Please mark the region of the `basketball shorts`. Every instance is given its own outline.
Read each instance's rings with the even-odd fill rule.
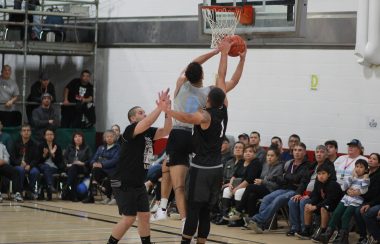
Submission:
[[[172,129],[169,135],[166,150],[167,156],[168,154],[167,161],[167,167],[178,165],[184,165],[189,167],[190,160],[190,156],[192,152],[192,133],[191,129]]]
[[[145,186],[136,188],[136,187],[113,187],[114,196],[116,200],[118,207],[120,215],[131,216],[136,216],[138,212],[148,212],[150,211],[149,207],[149,203],[148,196]]]
[[[192,202],[208,202],[210,207],[213,207],[217,202],[219,198],[220,191],[223,181],[223,168],[201,169],[200,168],[190,167],[186,178],[185,185],[186,192],[185,193],[187,202],[191,203]]]

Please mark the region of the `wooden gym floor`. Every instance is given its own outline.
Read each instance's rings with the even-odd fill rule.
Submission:
[[[87,204],[67,202],[56,200],[52,202],[42,201],[27,201],[23,203],[17,203],[6,201],[0,204],[0,243],[14,244],[61,243],[91,244],[106,243],[111,232],[112,228],[119,218],[116,206],[112,206],[97,204]],[[287,228],[281,228],[278,230],[262,234],[254,234],[252,231],[223,226],[217,226],[212,224],[208,243],[239,243],[243,244],[250,243],[274,243],[313,243],[310,241],[302,241],[292,237],[286,237],[284,234]],[[181,225],[179,220],[173,220],[169,219],[164,221],[155,222],[151,224],[151,238],[153,242],[160,243],[180,243],[180,231]],[[138,235],[136,226],[133,226],[119,243],[141,243]],[[280,225],[286,225],[281,222]],[[357,237],[351,239],[357,240]]]

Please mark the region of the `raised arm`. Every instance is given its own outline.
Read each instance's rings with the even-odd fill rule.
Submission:
[[[157,129],[156,134],[155,132],[154,140],[156,140],[164,137],[169,135],[170,132],[172,128],[172,117],[170,115],[166,114],[165,113],[165,118],[164,127],[162,128]]]
[[[210,51],[195,58],[192,62],[196,62],[202,65],[204,63],[210,59],[212,57],[216,55],[220,52],[219,49],[215,49],[211,51]],[[176,88],[174,92],[174,98],[177,95],[180,88],[186,81],[187,80],[185,75],[186,67],[182,70],[180,75],[177,80],[176,84]]]
[[[226,81],[225,85],[226,87],[226,92],[228,92],[232,90],[239,82],[244,68],[246,53],[247,53],[247,49],[246,48],[245,52],[239,54],[240,58],[240,60],[233,75],[232,76],[230,81]]]
[[[169,89],[165,90],[167,91],[161,91],[159,94],[158,99],[156,102],[157,107],[148,115],[145,118],[138,122],[135,128],[133,136],[140,134],[149,128],[156,121],[163,109],[165,101],[170,99],[169,98]]]
[[[225,79],[227,71],[227,67],[228,53],[230,49],[232,44],[228,39],[223,39],[225,40],[222,40],[218,47],[220,49],[221,55],[218,69],[218,73],[216,81],[216,87],[222,88],[221,89],[225,92],[226,92],[226,88]]]

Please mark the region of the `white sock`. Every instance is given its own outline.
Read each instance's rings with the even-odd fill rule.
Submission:
[[[166,209],[168,204],[168,199],[164,198],[161,198],[159,207],[162,209]]]

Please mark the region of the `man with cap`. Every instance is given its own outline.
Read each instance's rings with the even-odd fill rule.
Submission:
[[[359,159],[365,159],[363,160],[368,161],[367,157],[362,156],[363,152],[363,147],[361,143],[358,139],[352,139],[351,141],[347,143],[348,147],[348,153],[349,154],[338,157],[334,164],[337,176],[337,181],[341,186],[343,190],[343,185],[346,180],[351,176],[353,171],[355,167],[355,162]]]
[[[243,143],[245,146],[249,145],[249,138],[248,134],[244,133],[240,134],[238,137],[239,141]]]
[[[59,119],[58,115],[51,106],[52,96],[52,95],[48,93],[44,93],[41,97],[41,106],[34,110],[32,114],[33,128],[34,126],[35,132],[35,137],[40,143],[43,139],[43,133],[46,128],[56,129],[59,125]]]
[[[38,108],[41,101],[41,95],[45,93],[49,93],[52,97],[51,103],[56,101],[55,86],[51,83],[48,75],[46,72],[42,72],[39,77],[39,78],[40,79],[32,84],[30,93],[27,99],[28,103],[29,102],[39,103],[37,104],[28,104],[26,107],[26,111],[29,123],[33,122],[32,121],[32,113],[34,109]]]

